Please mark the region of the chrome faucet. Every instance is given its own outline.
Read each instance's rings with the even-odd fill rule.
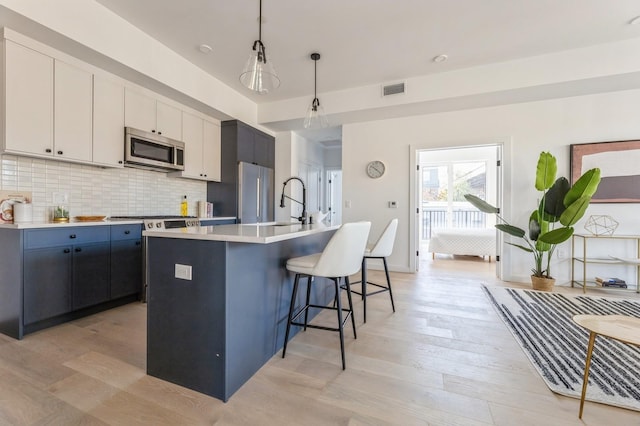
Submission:
[[[297,203],[302,205],[302,209],[303,209],[302,213],[300,217],[291,217],[300,221],[303,225],[307,224],[306,197],[306,190],[305,185],[301,178],[297,177],[290,177],[283,183],[282,194],[281,193],[280,207],[284,209],[285,205],[284,201],[286,197],[287,198]],[[285,194],[285,188],[287,183],[292,180],[298,180],[302,184],[303,194],[303,198],[302,202],[299,201],[286,195]]]

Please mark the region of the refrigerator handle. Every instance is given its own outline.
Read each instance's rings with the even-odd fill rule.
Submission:
[[[261,202],[260,197],[261,192],[260,185],[260,177],[258,177],[257,180],[257,185],[256,198],[257,196],[256,205],[256,216],[258,221],[260,221],[260,207]]]

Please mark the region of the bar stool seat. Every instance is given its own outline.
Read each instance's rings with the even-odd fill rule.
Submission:
[[[282,356],[285,357],[291,325],[307,328],[312,328],[339,332],[343,371],[345,369],[344,332],[344,325],[350,317],[355,338],[357,338],[350,287],[348,276],[357,273],[360,268],[371,224],[370,222],[356,222],[342,225],[336,232],[327,244],[323,252],[289,259],[286,266],[289,271],[296,273],[292,292]],[[335,292],[334,307],[310,303],[312,277],[324,277],[333,280]],[[336,310],[337,314],[337,327],[328,327],[308,323],[309,308]],[[295,312],[295,308],[300,278],[306,277],[307,284],[305,304]],[[341,289],[347,289],[348,308],[343,308],[341,301]],[[297,321],[304,314],[304,322]],[[345,285],[341,286],[341,279],[345,280]]]
[[[366,322],[366,305],[367,297],[384,292],[388,292],[390,297],[393,312],[395,312],[395,307],[393,297],[390,277],[387,264],[386,258],[392,254],[399,219],[395,218],[390,221],[376,242],[372,244],[367,244],[364,255],[362,259],[361,274],[361,281],[353,282],[351,285],[361,284],[361,292],[355,291],[352,292],[361,296],[363,301],[363,318],[365,324]],[[382,259],[386,278],[387,286],[371,282],[367,280],[367,259]],[[371,285],[379,289],[372,291],[368,291],[367,286]]]

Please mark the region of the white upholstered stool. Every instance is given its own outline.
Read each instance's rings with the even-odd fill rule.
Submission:
[[[288,270],[296,273],[292,293],[282,356],[285,357],[291,325],[313,328],[339,332],[342,361],[342,368],[345,369],[344,335],[343,329],[345,322],[351,317],[354,335],[356,339],[355,320],[353,316],[353,307],[348,276],[358,272],[365,249],[371,224],[370,222],[356,222],[342,225],[335,233],[321,253],[289,259],[286,266]],[[314,304],[310,304],[310,290],[313,276],[330,278],[334,282],[335,290],[335,307]],[[331,309],[337,311],[338,324],[337,328],[308,324],[308,308]],[[299,282],[301,277],[307,277],[307,288],[305,305],[294,313]],[[340,296],[342,287],[340,283],[340,278],[344,278],[349,307],[343,310]],[[296,321],[304,313],[304,322]],[[347,313],[343,319],[343,312]]]
[[[352,285],[361,284],[361,292],[353,291],[355,293],[361,295],[363,302],[363,313],[364,321],[366,324],[366,302],[367,296],[369,296],[384,292],[389,292],[393,313],[395,309],[389,273],[387,265],[386,258],[392,254],[398,223],[397,218],[390,221],[376,242],[372,244],[368,244],[362,259],[361,274],[361,281],[352,283]],[[386,286],[367,281],[367,259],[382,259],[387,282]],[[380,288],[378,290],[367,292],[367,284]]]

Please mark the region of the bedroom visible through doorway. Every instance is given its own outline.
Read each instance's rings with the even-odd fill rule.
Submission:
[[[479,211],[466,201],[464,194],[471,193],[494,205],[500,205],[500,161],[501,151],[499,145],[487,145],[446,149],[422,150],[418,152],[418,191],[419,215],[418,219],[419,263],[424,266],[433,261],[444,260],[451,262],[461,260],[495,263],[498,252],[497,235],[495,229],[495,215],[488,215]]]

